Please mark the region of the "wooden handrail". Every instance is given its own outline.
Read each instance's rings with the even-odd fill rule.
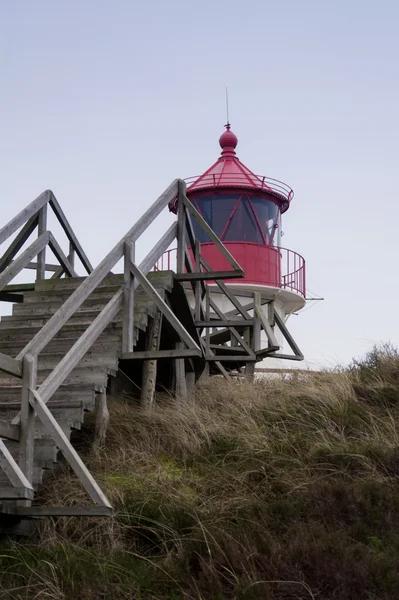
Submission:
[[[40,210],[44,206],[48,203],[51,192],[50,190],[46,190],[21,211],[21,212],[8,222],[0,231],[0,245],[2,244],[26,222]]]
[[[106,276],[123,256],[125,241],[135,242],[159,214],[175,196],[177,192],[178,180],[175,180],[116,245],[91,273],[67,299],[62,306],[49,320],[20,353],[17,358],[21,359],[27,352],[37,356],[51,340],[98,286]],[[176,224],[173,225],[156,246],[156,252],[150,252],[146,260],[155,255],[155,259],[148,268],[148,272],[168,246],[164,247],[161,243],[167,238],[171,244],[176,234]],[[172,230],[174,235],[170,240]],[[157,253],[162,248],[162,253]]]
[[[89,260],[77,238],[70,225],[66,217],[54,195],[53,192],[50,192],[50,196],[49,203],[53,210],[70,243],[77,254],[88,274],[92,272],[93,268]]]
[[[87,351],[119,311],[122,307],[123,295],[123,288],[121,287],[94,320],[45,380],[41,385],[39,389],[40,394],[44,402],[48,401],[62,383],[83,357]],[[153,265],[163,253],[173,240],[175,238],[170,239],[172,231],[175,237],[176,227],[174,223],[174,227],[169,229],[169,234],[161,239],[156,246],[144,260],[139,267],[140,273],[147,275]],[[134,291],[140,284],[140,279],[136,278],[133,285]],[[156,291],[149,281],[147,284],[156,295]]]
[[[38,214],[36,213],[27,221],[22,229],[10,245],[6,251],[3,255],[0,260],[0,272],[4,270],[13,260],[14,257],[17,253],[22,247],[33,231],[38,223]]]
[[[12,261],[12,259],[25,242],[36,226],[39,220],[39,236],[47,230],[45,214],[46,204],[50,205],[57,219],[65,233],[70,243],[70,254],[72,249],[78,256],[87,273],[91,273],[93,268],[89,260],[57,200],[51,190],[47,190],[29,204],[0,230],[0,245],[4,243],[9,237],[25,224],[23,228],[1,259],[0,264],[0,271],[4,270]],[[44,266],[44,261],[39,260],[38,263],[43,262],[42,270]]]
[[[5,372],[16,377],[22,378],[22,361],[13,358],[0,352],[0,370]]]
[[[39,237],[14,261],[0,274],[0,291],[22,270],[24,269],[26,265],[30,263],[33,258],[49,243],[51,234],[48,230]]]

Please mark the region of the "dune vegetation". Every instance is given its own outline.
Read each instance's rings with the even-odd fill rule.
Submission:
[[[347,600],[398,599],[399,590],[399,357],[395,349],[385,346],[372,350],[364,359],[330,372],[301,374],[230,383],[215,377],[185,402],[161,395],[156,409],[145,413],[125,397],[109,399],[110,421],[105,447],[92,446],[93,427],[89,424],[76,438],[81,453],[115,507],[114,518],[47,518],[36,522],[34,534],[29,538],[3,538],[0,543],[0,600],[22,599],[93,600],[155,599],[269,600]],[[40,502],[56,505],[88,504],[84,493],[67,468],[61,464],[48,478],[40,494]]]

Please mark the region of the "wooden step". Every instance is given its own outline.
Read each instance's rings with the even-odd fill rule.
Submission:
[[[12,328],[19,329],[27,327],[33,327],[42,328],[49,319],[51,315],[45,316],[39,314],[36,316],[31,315],[5,316],[1,318],[0,325],[0,329],[8,329]],[[101,311],[86,311],[79,314],[78,312],[68,320],[64,327],[71,325],[84,325],[89,326]],[[149,314],[151,317],[151,310],[149,310],[145,307],[138,307],[134,312],[135,327],[146,329]],[[123,316],[121,309],[110,323],[121,323]]]
[[[90,368],[101,367],[117,370],[118,366],[118,355],[117,351],[110,348],[109,350],[103,352],[93,351],[88,351],[75,368],[79,368],[90,367]],[[59,353],[52,352],[54,353],[44,353],[39,355],[38,360],[38,373],[47,370],[53,370],[58,363],[65,357],[65,352]]]
[[[80,336],[69,338],[55,339],[50,342],[44,349],[42,354],[55,353],[61,353],[65,354],[76,342]],[[121,347],[121,336],[113,336],[117,339],[113,339],[106,341],[95,342],[91,347],[91,352],[98,351],[100,352],[108,350],[118,352]],[[7,355],[15,357],[24,349],[29,340],[16,342],[10,341],[4,342],[0,341],[0,351]]]
[[[84,277],[79,277],[55,279],[38,280],[35,284],[35,291],[42,291],[46,292],[51,290],[60,289],[65,289],[74,290],[88,277],[82,276]],[[124,282],[124,278],[123,274],[111,274],[106,276],[101,283],[104,286],[116,286],[121,287]]]
[[[7,500],[28,499],[33,499],[33,495],[31,491],[23,487],[19,488],[12,487],[8,479],[7,480],[8,485],[4,485],[0,484],[0,501]]]
[[[21,304],[50,303],[56,302],[63,303],[71,294],[71,290],[50,290],[47,292],[38,291],[26,292],[24,295],[24,302]],[[96,289],[88,298],[85,302],[92,300],[102,300],[108,297],[108,302],[120,287],[120,286],[116,287],[101,287]],[[155,282],[154,287],[161,296],[164,297],[170,286],[166,286],[161,282]],[[147,294],[140,285],[135,292],[135,298],[143,297],[148,298]]]
[[[29,315],[49,315],[51,316],[60,309],[64,302],[61,299],[60,301],[27,303],[14,304],[12,316]],[[84,302],[80,308],[76,311],[75,315],[80,315],[92,311],[100,312],[110,300],[110,298],[106,297],[102,299],[92,299],[90,298]],[[147,297],[143,294],[135,296],[135,309],[142,308],[148,308],[153,311],[154,309],[154,303]]]
[[[70,385],[88,385],[90,384],[103,386],[107,386],[108,375],[116,373],[114,370],[103,367],[88,367],[82,368],[76,367],[70,374],[63,383],[67,386]],[[11,377],[0,371],[0,387],[11,387],[20,385],[20,380],[14,377]],[[38,386],[52,373],[52,369],[46,369],[40,371],[38,374]]]
[[[0,351],[3,343],[9,343],[13,341],[23,342],[27,342],[31,340],[41,328],[36,326],[22,328],[12,329],[11,324],[9,329],[0,329]],[[80,337],[87,327],[85,325],[75,324],[64,325],[60,331],[54,336],[53,340],[59,340],[67,338],[73,338],[77,339]],[[109,336],[118,336],[121,340],[122,332],[122,326],[120,321],[115,323],[110,323],[97,339],[105,341],[109,339]],[[140,323],[136,325],[140,328]]]
[[[37,281],[35,285],[35,291],[44,291],[64,289],[68,289],[75,290],[87,277],[75,277],[73,278],[51,279]],[[171,290],[173,286],[174,273],[171,271],[155,271],[148,273],[147,277],[154,286],[156,282],[161,282],[166,287]],[[124,283],[124,274],[110,274],[104,278],[99,289],[104,286],[117,286],[121,287]]]
[[[104,386],[94,386],[91,384],[74,386],[62,384],[54,394],[48,404],[57,406],[57,402],[61,406],[72,402],[81,402],[88,407],[95,404],[95,394],[100,393],[104,390]],[[13,379],[12,385],[7,385],[3,379],[0,383],[0,410],[5,407],[3,405],[12,403],[17,405],[18,410],[21,399],[21,380]]]

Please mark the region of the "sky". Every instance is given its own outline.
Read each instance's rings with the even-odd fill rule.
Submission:
[[[52,189],[91,260],[96,265],[175,178],[202,174],[219,156],[218,140],[226,120],[225,87],[229,88],[230,122],[239,140],[237,155],[252,171],[288,182],[296,194],[283,222],[283,244],[306,258],[309,295],[324,297],[289,319],[289,327],[311,367],[341,365],[366,352],[375,343],[390,341],[399,345],[398,317],[395,312],[399,288],[397,273],[399,210],[397,196],[399,78],[398,3],[394,0],[337,0],[328,3],[317,0],[246,0],[161,1],[109,0],[4,0],[0,4],[0,227],[45,189]],[[137,258],[144,257],[173,219],[165,212],[138,245]]]

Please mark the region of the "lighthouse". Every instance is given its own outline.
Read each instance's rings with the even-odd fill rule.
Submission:
[[[284,325],[274,333],[279,346],[270,351],[270,344],[263,332],[262,345],[257,354],[259,359],[267,358],[267,366],[282,367],[281,359],[292,358],[299,361],[303,358],[291,336],[287,337],[286,323],[289,316],[301,310],[306,302],[306,275],[304,258],[294,250],[283,247],[281,242],[283,215],[289,210],[294,194],[288,185],[276,179],[255,174],[239,159],[236,152],[238,140],[232,129],[229,122],[219,139],[221,155],[202,175],[186,179],[186,196],[244,271],[244,278],[227,280],[225,284],[234,291],[235,296],[244,304],[256,291],[261,299],[265,319],[269,318],[268,307],[272,301],[273,311]],[[229,268],[226,259],[198,224],[194,223],[195,234],[201,245],[201,254],[214,271],[224,271]],[[215,282],[207,282],[213,302],[225,313],[232,309],[229,299],[219,293]],[[292,356],[285,353],[286,339],[295,352]],[[177,206],[170,206],[171,210],[176,211]],[[190,290],[187,291],[190,300]]]

